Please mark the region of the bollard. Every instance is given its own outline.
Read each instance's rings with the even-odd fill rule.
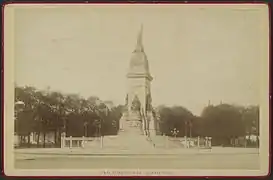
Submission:
[[[65,147],[64,146],[63,143],[63,139],[65,138],[61,137],[61,148]]]
[[[61,140],[61,147],[64,148],[66,147],[66,136],[64,135],[62,135]]]
[[[72,148],[72,136],[70,136],[70,141],[69,148]]]

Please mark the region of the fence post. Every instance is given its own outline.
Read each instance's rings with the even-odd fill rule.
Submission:
[[[60,140],[60,147],[63,148],[63,137],[61,135]]]
[[[83,149],[84,147],[84,138],[86,137],[82,136],[82,138],[81,145]]]
[[[213,138],[209,137],[209,142],[208,143],[210,149],[212,146],[212,139]]]
[[[64,142],[64,138],[65,137],[61,136],[61,148],[63,148],[64,146],[63,140]]]
[[[70,136],[70,141],[69,148],[72,148],[72,136]]]
[[[66,144],[66,137],[64,135],[63,140],[63,146],[64,148],[67,147]]]
[[[66,141],[65,137],[66,138],[64,133],[62,133],[61,136],[61,148],[64,148],[65,146],[65,139]]]

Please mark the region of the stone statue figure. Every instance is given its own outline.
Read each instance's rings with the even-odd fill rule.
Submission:
[[[148,95],[147,93],[146,100],[146,111],[151,111],[152,109],[152,104],[151,106],[152,100],[150,93]]]
[[[132,110],[135,111],[140,111],[140,108],[141,104],[138,97],[136,96],[135,96],[132,102]]]

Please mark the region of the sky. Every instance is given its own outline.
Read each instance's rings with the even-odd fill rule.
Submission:
[[[55,91],[59,91],[67,94],[76,93],[84,97],[97,96],[104,100],[110,100],[117,104],[124,104],[127,90],[126,81],[126,74],[128,70],[131,56],[136,44],[137,35],[143,23],[143,43],[145,52],[149,61],[150,71],[153,78],[151,89],[154,107],[162,104],[170,106],[179,105],[187,108],[198,115],[209,102],[212,104],[227,103],[243,105],[255,105],[259,104],[261,69],[261,61],[267,61],[263,55],[266,41],[262,37],[265,32],[267,16],[264,6],[203,6],[186,6],[180,5],[170,6],[136,5],[132,6],[118,5],[106,5],[102,6],[87,5],[83,6],[60,6],[42,7],[36,6],[20,8],[16,8],[14,12],[14,23],[15,83],[20,86],[30,85],[40,89],[50,88]]]

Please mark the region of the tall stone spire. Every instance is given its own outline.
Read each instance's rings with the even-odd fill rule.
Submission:
[[[143,47],[142,39],[143,29],[143,24],[141,24],[141,26],[140,30],[138,34],[136,48],[135,47],[135,52],[143,52],[144,48]]]
[[[145,55],[143,44],[142,37],[143,39],[143,24],[141,24],[140,30],[138,34],[137,39],[135,50],[133,51],[132,56],[130,62],[129,71],[127,75],[128,78],[134,78],[135,76],[139,77],[140,76],[144,76],[148,78],[150,80],[152,80],[152,78],[149,71],[149,66],[146,54]]]

